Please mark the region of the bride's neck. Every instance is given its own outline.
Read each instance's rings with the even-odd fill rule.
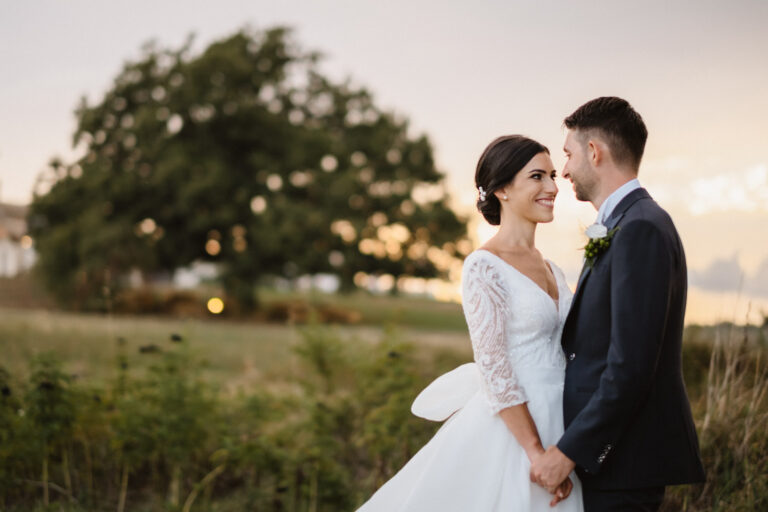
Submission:
[[[526,220],[518,219],[502,219],[498,232],[493,238],[496,246],[502,250],[518,250],[522,249],[531,251],[535,250],[535,233],[537,224]]]

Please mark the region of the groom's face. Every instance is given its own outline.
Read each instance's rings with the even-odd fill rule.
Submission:
[[[566,136],[564,146],[564,150],[566,157],[566,162],[562,172],[563,177],[571,181],[577,199],[581,201],[590,201],[597,186],[597,177],[595,171],[590,164],[585,147],[585,143],[579,135],[579,132],[575,130],[569,130]]]

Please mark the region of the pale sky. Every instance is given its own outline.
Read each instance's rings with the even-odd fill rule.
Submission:
[[[27,203],[37,174],[53,156],[75,157],[69,144],[75,127],[73,111],[82,94],[97,102],[125,61],[139,57],[141,44],[153,38],[162,46],[179,47],[193,31],[198,49],[245,26],[265,28],[278,24],[292,26],[299,45],[326,54],[321,69],[337,81],[348,77],[372,91],[377,104],[409,117],[413,134],[427,133],[433,143],[439,168],[446,173],[458,208],[472,216],[481,240],[493,233],[474,211],[473,167],[484,146],[499,134],[525,133],[550,147],[556,167],[563,166],[561,120],[586,100],[607,94],[625,97],[643,116],[650,133],[639,180],[675,220],[686,248],[691,278],[688,321],[709,322],[720,319],[743,321],[750,306],[754,322],[762,308],[768,313],[768,30],[768,2],[760,0],[710,1],[525,0],[479,1],[256,0],[107,2],[92,0],[36,0],[32,2],[4,2],[0,8],[0,69],[4,70],[0,100],[0,202]],[[573,283],[581,264],[582,228],[595,220],[592,206],[575,201],[569,183],[560,179],[555,222],[542,227],[537,238],[541,251],[561,266]]]

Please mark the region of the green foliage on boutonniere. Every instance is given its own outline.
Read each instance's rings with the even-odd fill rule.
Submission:
[[[592,268],[598,257],[610,247],[612,239],[620,227],[615,227],[609,231],[603,226],[599,224],[594,224],[587,229],[586,233],[589,238],[589,242],[584,246],[585,254],[585,263],[588,268]]]

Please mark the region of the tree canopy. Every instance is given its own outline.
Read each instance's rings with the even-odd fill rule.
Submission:
[[[146,44],[138,61],[127,62],[99,103],[91,106],[84,98],[76,112],[77,126],[72,143],[84,147],[84,156],[72,164],[55,160],[39,178],[28,220],[39,256],[39,270],[52,290],[74,307],[104,308],[104,290],[117,290],[133,268],[147,274],[172,271],[196,261],[217,262],[225,290],[247,307],[254,305],[254,287],[263,276],[294,276],[327,272],[340,276],[343,289],[353,287],[355,273],[443,278],[469,248],[465,222],[450,209],[443,174],[436,169],[428,137],[408,135],[408,119],[375,106],[370,92],[347,81],[336,84],[318,71],[318,54],[301,50],[285,27],[261,31],[242,30],[193,55],[191,41],[173,50]]]

